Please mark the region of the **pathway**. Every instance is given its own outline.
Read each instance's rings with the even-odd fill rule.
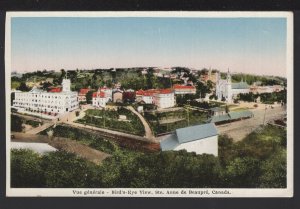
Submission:
[[[151,129],[149,125],[143,116],[139,113],[131,106],[128,106],[125,108],[131,111],[136,115],[137,115],[143,124],[144,125],[145,133],[145,137],[151,140],[154,140],[155,138]]]

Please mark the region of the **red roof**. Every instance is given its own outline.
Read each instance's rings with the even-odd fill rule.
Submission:
[[[105,93],[103,92],[94,92],[93,94],[93,98],[100,97],[100,98],[104,98],[105,97]]]
[[[54,92],[52,93],[57,92],[61,92],[62,90],[62,89],[58,87],[56,88],[52,88],[48,91],[50,92]]]
[[[140,90],[136,91],[136,95],[151,96],[153,96],[155,94],[168,94],[173,92],[173,90],[171,89],[151,89],[149,90]]]
[[[174,85],[173,88],[176,89],[195,89],[195,86],[190,86],[178,85]]]
[[[168,94],[173,93],[173,90],[171,89],[162,89],[158,92],[161,94]]]
[[[80,89],[79,94],[85,95],[91,90],[88,88],[82,88],[84,89]]]

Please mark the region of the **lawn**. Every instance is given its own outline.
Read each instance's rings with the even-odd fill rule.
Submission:
[[[129,110],[126,109],[122,107],[120,107],[116,110],[107,110],[91,109],[86,111],[86,116],[85,116],[81,119],[77,120],[76,122],[101,128],[105,128],[108,129],[127,133],[137,135],[144,136],[145,132],[143,124],[137,116]],[[119,120],[119,115],[124,115],[126,116],[126,120]]]

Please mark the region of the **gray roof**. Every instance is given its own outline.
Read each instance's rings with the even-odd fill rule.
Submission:
[[[231,89],[249,89],[249,85],[245,82],[241,82],[237,83],[232,83],[231,87],[233,88]]]
[[[160,142],[160,146],[162,151],[172,150],[178,146],[179,144],[179,143],[175,134],[173,134],[169,136],[165,139]]]
[[[214,124],[210,123],[206,124],[205,124],[187,127],[185,128],[176,129],[176,131],[177,139],[180,144],[188,142],[205,138],[212,136],[218,135],[217,129],[216,128]]]
[[[225,111],[225,108],[223,107],[212,107],[214,108],[210,108],[210,110],[216,112]]]
[[[226,121],[230,120],[230,118],[228,114],[223,114],[225,115],[213,116],[210,120],[209,118],[208,122],[213,123]]]
[[[254,114],[250,111],[247,110],[243,111],[239,111],[233,112],[229,112],[229,115],[231,119],[236,119],[248,117],[252,117],[253,115]]]

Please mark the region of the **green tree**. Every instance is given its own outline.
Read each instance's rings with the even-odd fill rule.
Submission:
[[[26,82],[21,82],[19,88],[18,86],[17,90],[24,91],[25,91],[25,92],[30,90],[31,88],[28,87],[25,83]]]
[[[87,163],[84,159],[77,157],[73,154],[60,151],[56,151],[58,152],[53,152],[48,154],[43,157],[42,162],[42,166],[45,177],[45,181],[46,187],[53,188],[83,188],[87,186],[86,183],[89,178],[90,178],[91,174],[89,167]]]
[[[15,115],[11,115],[11,131],[20,132],[23,130],[22,123],[23,125],[23,120],[19,117]]]
[[[262,174],[259,179],[260,183],[260,187],[265,188],[286,188],[287,182],[287,178],[286,180],[287,174],[287,170],[286,172],[287,167],[286,150],[282,149],[277,152],[274,153],[270,158],[263,162],[262,166]]]
[[[86,100],[87,104],[92,104],[92,96],[95,91],[89,91],[86,95]]]
[[[18,150],[14,150],[14,148],[11,152],[11,186],[14,188],[27,188],[25,187],[34,188],[43,187],[44,185],[43,169],[41,167],[41,159],[39,155],[30,150],[23,150],[25,149]]]

